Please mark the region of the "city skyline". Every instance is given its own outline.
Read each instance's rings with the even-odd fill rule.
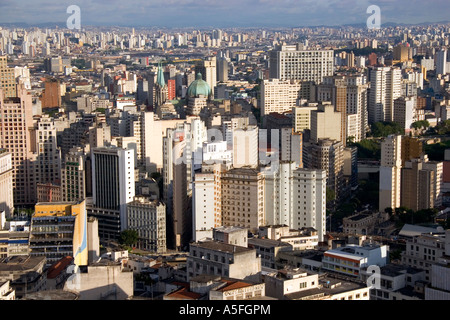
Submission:
[[[65,23],[70,14],[65,11],[70,5],[78,5],[81,10],[81,26],[189,27],[299,27],[332,26],[359,24],[365,24],[370,15],[366,9],[371,5],[378,5],[381,11],[381,24],[388,24],[394,23],[401,24],[439,23],[448,20],[446,13],[450,11],[450,3],[440,0],[421,2],[416,0],[410,1],[404,1],[380,0],[375,2],[351,0],[339,1],[312,0],[298,1],[286,0],[278,1],[276,8],[270,0],[252,0],[240,1],[232,0],[225,3],[214,0],[199,1],[195,0],[169,1],[153,0],[149,1],[137,0],[122,3],[117,0],[91,2],[84,0],[73,1],[69,0],[57,2],[48,0],[34,1],[25,0],[18,2],[10,0],[4,0],[0,5],[0,20],[2,24],[26,24],[30,26],[55,23],[60,24]]]

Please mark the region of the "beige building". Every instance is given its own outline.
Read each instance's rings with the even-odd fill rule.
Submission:
[[[32,97],[21,84],[18,88],[18,98],[9,98],[5,96],[3,90],[0,89],[0,108],[1,112],[0,123],[1,130],[0,135],[0,146],[12,154],[14,205],[34,205],[36,202],[36,186],[35,171],[33,163],[36,159],[36,155],[32,151],[35,145],[31,135],[33,124]]]
[[[65,157],[65,161],[62,170],[62,193],[63,201],[69,202],[73,201],[77,201],[85,199],[86,195],[85,176],[86,173],[85,168],[85,154],[82,148],[74,147],[69,152]]]
[[[269,80],[264,80],[261,85],[261,117],[265,116],[271,113],[282,113],[287,111],[291,111],[293,107],[297,106],[300,99],[313,100],[314,98],[314,88],[310,82],[298,80],[288,80],[271,79]]]
[[[305,106],[292,107],[293,115],[293,126],[294,132],[299,132],[309,129],[307,130],[311,129],[311,113],[318,110],[317,104],[309,104]]]
[[[64,289],[74,291],[79,294],[79,300],[125,300],[133,296],[133,273],[124,268],[121,261],[110,261],[105,259],[87,266],[84,272],[75,273],[75,276],[69,279],[66,283]]]
[[[162,203],[158,201],[152,201],[144,197],[135,197],[133,201],[127,204],[127,220],[128,229],[136,230],[138,234],[138,241],[136,245],[139,249],[157,253],[164,253],[167,251],[166,238],[166,206]]]
[[[187,265],[188,279],[203,274],[214,275],[245,280],[259,280],[261,269],[261,259],[256,254],[256,250],[224,243],[215,240],[211,241],[199,242],[190,244],[189,255],[187,259]]]
[[[325,103],[318,105],[318,111],[311,111],[311,135],[310,140],[313,142],[318,142],[319,139],[324,139],[326,138],[338,141],[342,141],[342,134],[341,130],[342,126],[342,120],[343,113],[335,111],[335,107],[330,104]]]
[[[260,226],[265,225],[264,194],[264,175],[256,169],[245,167],[243,168],[234,168],[223,173],[221,178],[222,186],[222,217],[224,226],[236,226],[248,228],[251,231],[256,232]]]

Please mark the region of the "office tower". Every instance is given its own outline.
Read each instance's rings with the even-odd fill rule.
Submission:
[[[436,72],[437,76],[439,74],[444,75],[450,70],[447,70],[447,49],[440,49],[436,54]]]
[[[6,55],[4,56],[0,56],[0,89],[2,89],[4,98],[14,97],[18,96],[16,94],[16,82],[15,77],[14,68],[9,68],[7,65],[7,57]]]
[[[355,65],[355,54],[352,52],[351,52],[347,54],[346,61],[346,66],[350,68],[353,68]]]
[[[302,44],[295,45],[283,45],[269,52],[269,79],[292,80],[301,80],[312,81],[318,84],[322,82],[324,76],[329,76],[333,75],[334,69],[334,55],[333,50],[302,50]]]
[[[264,80],[261,84],[261,91],[260,95],[261,107],[261,117],[265,116],[271,113],[282,113],[287,111],[291,111],[293,107],[297,106],[300,99],[313,100],[315,95],[314,87],[311,81],[289,80],[269,79],[271,80]]]
[[[59,80],[52,78],[50,80],[50,78],[45,81],[45,88],[42,94],[41,100],[42,106],[43,109],[48,108],[52,108],[61,107],[61,86]]]
[[[224,57],[219,57],[221,58],[217,58],[217,82],[227,82],[228,80],[229,69],[228,64],[228,60]]]
[[[213,56],[211,57],[207,57],[203,60],[195,65],[195,74],[199,75],[199,72],[202,76],[202,79],[207,83],[210,89],[210,94],[214,92],[214,89],[217,83],[217,70],[216,72],[217,64],[216,58],[217,57]]]
[[[86,176],[85,178],[86,173],[85,166],[86,156],[82,148],[78,147],[74,147],[66,154],[65,159],[63,166],[62,173],[62,187],[63,201],[67,202],[84,200],[86,197],[86,188],[85,184]]]
[[[230,164],[223,163],[219,160],[216,160],[216,162],[211,164],[204,163],[202,166],[202,171],[195,174],[193,185],[193,194],[192,198],[193,214],[193,241],[198,241],[205,238],[212,238],[213,234],[213,229],[222,226],[222,201],[221,172],[229,169]]]
[[[311,128],[311,113],[318,110],[317,104],[311,104],[307,106],[294,107],[292,108],[293,112],[293,126],[294,132],[300,132],[304,130],[310,130]]]
[[[435,68],[435,63],[434,59],[430,57],[426,58],[424,56],[421,61],[421,67],[426,69],[424,73],[426,74],[426,71],[434,70]]]
[[[6,217],[9,218],[12,216],[14,208],[13,189],[13,175],[12,154],[5,149],[0,149],[0,212],[4,212]]]
[[[3,94],[3,90],[0,90],[0,110],[2,115],[0,118],[0,147],[9,151],[12,156],[13,177],[14,205],[34,205],[36,202],[36,187],[35,172],[33,164],[35,160],[36,156],[32,151],[34,147],[30,128],[33,128],[32,109],[32,98],[22,85],[18,85],[18,98],[6,98]]]
[[[344,166],[343,170],[344,184],[344,193],[350,196],[352,191],[356,190],[358,186],[358,159],[357,152],[358,150],[356,146],[351,147],[347,147],[343,149],[343,162]]]
[[[419,158],[423,156],[423,142],[418,138],[407,136],[402,136],[401,141],[401,163],[403,167],[405,163],[405,162],[411,160],[415,158]]]
[[[295,163],[297,167],[303,168],[303,134],[300,132],[294,132],[292,128],[281,128],[280,131],[280,161],[285,161]]]
[[[166,253],[167,249],[166,242],[166,206],[161,202],[157,200],[151,200],[145,197],[136,196],[132,202],[128,203],[127,208],[128,229],[135,230],[138,234],[138,239],[136,245],[137,248],[156,253]]]
[[[347,84],[343,76],[334,76],[332,77],[324,77],[323,82],[317,86],[317,102],[323,102],[328,101],[334,106],[335,110],[340,113],[340,137],[336,140],[342,141],[345,146],[347,137],[346,133],[347,127]]]
[[[325,103],[318,105],[318,111],[311,111],[311,142],[316,142],[320,139],[328,138],[333,140],[342,141],[342,132],[341,128],[342,124],[342,113],[335,111],[335,107],[330,104],[326,104]]]
[[[401,70],[394,67],[377,67],[370,69],[369,73],[370,83],[368,107],[368,122],[371,123],[383,121],[393,121],[394,107],[394,102],[401,94]]]
[[[252,232],[256,232],[260,226],[266,225],[264,202],[265,197],[264,186],[264,174],[253,168],[234,168],[222,173],[221,179],[222,185],[222,217],[224,226],[235,226],[248,228]]]
[[[258,166],[258,151],[259,131],[257,126],[250,126],[242,130],[241,128],[233,129],[233,168],[249,167],[253,167],[254,168]]]
[[[304,160],[304,165],[306,168],[313,169],[325,170],[327,177],[327,187],[334,192],[337,201],[342,199],[343,185],[344,161],[344,147],[342,142],[327,138],[325,139],[320,139],[315,143],[313,143],[305,147],[306,152]]]
[[[394,108],[393,121],[398,124],[399,124],[401,128],[405,130],[405,134],[409,133],[412,128],[411,127],[412,123],[416,121],[416,116],[415,105],[416,105],[414,97],[400,97],[394,100]]]
[[[326,170],[318,170],[302,168],[299,168],[293,171],[293,190],[294,190],[292,199],[293,217],[292,229],[300,229],[304,227],[311,227],[317,230],[319,241],[323,241],[326,231],[326,197],[327,175]]]
[[[77,202],[69,202],[47,203],[43,202],[35,204],[35,213],[32,218],[31,222],[30,239],[30,256],[46,256],[48,266],[67,256],[74,257],[74,263],[78,266],[86,266],[88,262],[87,229],[87,221],[86,204],[84,200]]]
[[[192,195],[191,187],[193,171],[191,137],[191,123],[180,123],[174,128],[167,129],[166,135],[163,139],[163,200],[166,204],[167,220],[167,244],[169,248],[182,248],[189,242],[192,232],[191,210],[190,199]]]
[[[379,209],[382,213],[387,208],[395,209],[401,206],[400,200],[401,198],[401,179],[402,157],[402,136],[389,135],[381,143],[381,155],[379,179]]]
[[[98,218],[99,231],[99,235],[102,240],[118,240],[121,231],[127,229],[126,209],[127,203],[132,202],[135,195],[134,151],[111,146],[107,147],[94,148],[91,152],[92,173],[92,207],[88,208],[89,210],[88,215]]]
[[[409,51],[410,47],[407,45],[403,45],[405,44],[401,43],[394,47],[393,52],[393,60],[401,62],[405,62],[409,60]]]
[[[267,225],[285,225],[292,229],[300,229],[304,227],[316,229],[321,240],[325,236],[326,190],[326,171],[302,168],[298,168],[294,163],[285,162],[281,161],[277,170],[273,168],[264,171],[265,213]]]
[[[444,176],[443,169],[444,163],[440,161],[429,161],[427,155],[422,155],[420,159],[423,159],[423,170],[430,170],[435,173],[434,186],[433,185],[434,192],[433,199],[434,203],[434,207],[438,208],[442,206],[443,198],[444,180]]]
[[[401,206],[411,209],[415,211],[432,208],[434,207],[435,191],[434,189],[435,185],[436,173],[432,170],[423,168],[423,159],[417,158],[405,162],[405,166],[401,170]]]
[[[39,121],[35,124],[34,133],[34,138],[36,142],[35,150],[37,154],[37,157],[35,165],[35,180],[37,184],[49,184],[61,185],[61,151],[59,147],[57,147],[57,134],[54,120],[48,116],[42,116]]]

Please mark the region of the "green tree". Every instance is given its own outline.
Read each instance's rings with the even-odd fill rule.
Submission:
[[[138,238],[138,234],[136,230],[132,230],[128,229],[121,232],[119,240],[119,243],[130,247],[134,245],[137,242]]]
[[[402,135],[404,134],[404,130],[398,123],[392,122],[376,122],[371,125],[371,133],[373,137],[385,137],[392,134],[397,134]]]

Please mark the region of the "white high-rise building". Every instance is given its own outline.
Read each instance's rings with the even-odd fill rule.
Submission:
[[[402,77],[401,73],[401,69],[393,67],[378,67],[370,70],[370,85],[368,107],[368,122],[371,123],[383,121],[393,121],[394,111],[394,100],[401,96],[401,81]]]
[[[296,167],[295,163],[281,162],[277,170],[272,170],[273,168],[263,171],[265,178],[265,204],[266,220],[268,225],[287,225],[291,229],[300,229],[304,227],[317,229],[319,241],[323,241],[326,230],[326,194],[327,176],[325,170],[319,170],[300,168]]]
[[[233,129],[233,168],[249,167],[256,167],[258,164],[258,143],[259,139],[257,126],[250,126],[245,129]]]
[[[313,100],[314,94],[314,87],[311,82],[296,80],[289,80],[271,79],[269,80],[264,80],[261,85],[261,116],[267,115],[273,112],[280,113],[291,111],[293,107],[297,106],[300,99]]]
[[[95,216],[98,220],[100,238],[107,239],[117,239],[121,231],[127,229],[127,204],[134,199],[135,193],[134,150],[130,150],[112,146],[106,147],[95,148],[91,151],[92,171],[92,206],[88,215]]]
[[[270,79],[291,80],[299,80],[314,81],[316,84],[321,83],[324,76],[329,76],[333,75],[334,69],[334,54],[333,50],[304,50],[302,44],[298,44],[296,45],[283,45],[270,52],[269,65],[269,75]]]
[[[400,207],[401,193],[401,177],[402,159],[401,154],[402,140],[402,136],[398,135],[392,135],[385,138],[381,145],[381,156],[379,182],[379,210],[383,212],[385,208],[390,208],[394,209]]]
[[[4,212],[6,217],[10,218],[13,212],[14,207],[13,194],[13,175],[12,158],[12,154],[5,149],[0,149],[0,212]]]

